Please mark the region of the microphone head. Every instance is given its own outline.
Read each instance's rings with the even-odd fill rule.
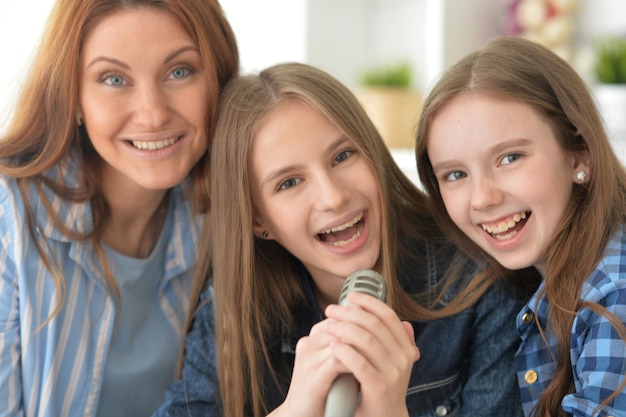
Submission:
[[[339,298],[339,304],[344,305],[348,305],[349,303],[347,299],[348,294],[354,291],[364,293],[374,297],[384,302],[386,301],[386,284],[381,274],[373,270],[363,269],[354,272],[348,276],[341,290]]]

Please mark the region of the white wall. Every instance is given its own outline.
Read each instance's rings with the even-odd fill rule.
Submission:
[[[0,66],[0,133],[11,114],[11,110],[14,99],[21,85],[22,76],[28,69],[31,58],[39,41],[46,19],[55,0],[23,0],[19,1],[3,0],[0,3],[0,55],[2,64]]]
[[[257,71],[278,61],[306,61],[306,26],[307,22],[306,9],[306,2],[301,0],[219,0],[236,35],[242,59],[242,70],[247,71]]]
[[[424,90],[441,70],[503,29],[505,9],[511,0],[220,0],[235,31],[240,48],[243,71],[255,71],[277,62],[294,60],[308,62],[327,70],[351,87],[357,86],[359,73],[368,66],[387,63],[408,57],[414,63],[417,88]],[[11,111],[12,103],[39,39],[44,22],[55,0],[0,0],[0,102],[0,133]],[[580,0],[578,31],[580,44],[588,44],[592,37],[605,31],[626,32],[626,0]]]

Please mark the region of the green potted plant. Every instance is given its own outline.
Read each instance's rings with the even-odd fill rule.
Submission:
[[[363,72],[361,76],[361,84],[370,87],[397,88],[404,89],[411,87],[412,77],[412,72],[410,64],[407,62],[402,62],[398,64],[386,67],[369,69]]]
[[[606,124],[611,138],[615,140],[626,141],[626,36],[610,35],[598,39],[595,46],[595,68],[596,83],[594,90],[597,102]]]
[[[411,148],[414,142],[413,129],[416,122],[421,104],[421,96],[412,86],[412,69],[410,64],[406,62],[400,62],[396,64],[368,69],[362,72],[359,79],[360,86],[356,94],[368,114],[376,126],[384,140],[390,148]]]
[[[599,82],[603,84],[626,84],[626,37],[610,36],[601,39],[597,42],[596,49],[596,54],[595,71]]]

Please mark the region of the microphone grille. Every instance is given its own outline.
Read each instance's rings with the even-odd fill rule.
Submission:
[[[386,299],[386,287],[384,279],[377,271],[364,269],[353,272],[346,280],[341,290],[339,300],[339,304],[346,304],[347,302],[346,298],[350,292],[354,291],[364,293],[374,297],[384,302]]]

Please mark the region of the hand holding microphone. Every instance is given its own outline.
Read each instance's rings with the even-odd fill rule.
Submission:
[[[325,311],[328,319],[314,325],[309,334],[298,341],[292,378],[286,399],[272,416],[295,416],[354,417],[358,408],[359,415],[365,417],[377,417],[381,415],[406,415],[406,392],[413,364],[419,357],[410,323],[402,322],[389,306],[363,296],[354,302],[360,308],[344,307],[352,305],[348,300],[350,292],[361,292],[382,301],[386,299],[386,286],[381,275],[371,270],[360,270],[351,274],[345,281],[340,293],[338,305],[330,306]],[[333,360],[333,344],[336,340],[343,346]],[[328,377],[335,378],[325,392],[320,383],[328,384]],[[339,366],[344,373],[336,374]],[[337,364],[337,358],[344,364]],[[334,326],[326,326],[330,321]]]
[[[325,417],[353,417],[357,406],[359,393],[359,384],[352,374],[341,374],[333,383],[330,389],[327,400],[325,410]],[[348,296],[352,291],[361,292],[370,295],[384,302],[386,299],[386,286],[383,277],[375,271],[371,270],[358,270],[350,275],[346,280],[342,288],[339,299],[339,305],[351,305],[348,300]]]

